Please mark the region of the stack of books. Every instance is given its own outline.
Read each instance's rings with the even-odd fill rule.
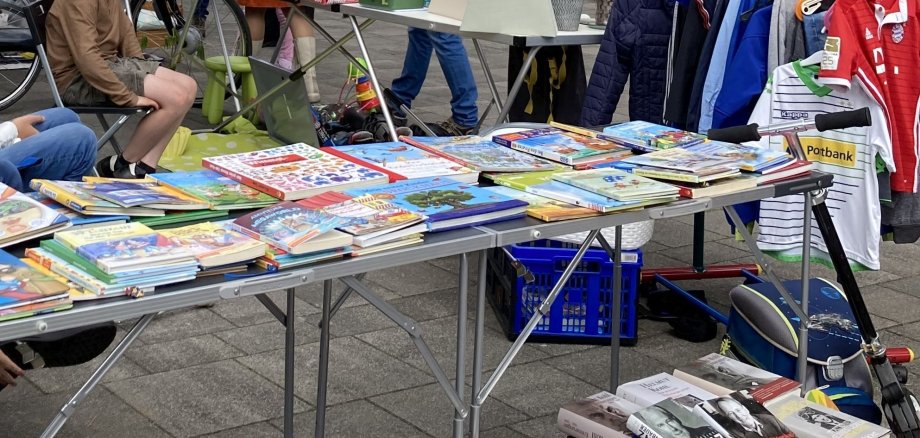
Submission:
[[[688,150],[707,156],[725,158],[733,160],[739,165],[740,170],[754,178],[757,184],[764,184],[797,177],[807,174],[812,170],[812,164],[807,161],[794,159],[788,153],[763,147],[758,144],[735,144],[716,141],[708,141],[708,142],[688,147]]]
[[[244,271],[248,263],[265,255],[268,248],[267,244],[229,229],[227,222],[221,223],[206,222],[187,226],[169,229],[159,230],[159,233],[178,246],[187,250],[193,254],[198,263],[202,273],[212,274]]]
[[[209,209],[218,210],[256,209],[277,203],[277,199],[231,179],[211,170],[200,170],[188,172],[156,173],[151,176],[158,184],[173,188],[199,200],[208,203]]]
[[[723,194],[754,187],[757,180],[749,177],[741,177],[738,160],[727,157],[722,157],[704,152],[696,152],[689,149],[671,148],[631,157],[621,162],[631,167],[630,172],[634,174],[665,181],[679,186],[681,196],[693,198]]]
[[[606,127],[598,137],[630,148],[639,153],[652,152],[663,149],[688,147],[706,140],[704,135],[656,124],[643,121],[632,121]]]
[[[58,281],[54,276],[38,267],[31,266],[18,259],[5,251],[0,250],[0,321],[2,321],[69,309],[73,306],[70,294],[70,288],[66,283]]]
[[[507,147],[577,168],[584,168],[595,163],[621,159],[632,155],[631,150],[616,143],[607,140],[557,128],[545,128],[498,135],[491,138],[494,142]]]
[[[33,198],[20,193],[14,189],[0,183],[0,249],[20,242],[52,233],[71,226],[70,220],[64,215]]]
[[[403,142],[388,142],[357,145],[339,146],[323,149],[327,152],[358,164],[388,174],[390,182],[408,179],[413,179],[433,177],[449,177],[458,181],[468,183],[477,183],[479,172],[456,162],[447,159],[439,155]]]
[[[118,224],[127,222],[130,218],[128,215],[85,215],[64,206],[58,203],[52,199],[39,192],[31,192],[23,194],[53,210],[57,213],[67,218],[72,224],[71,229],[87,228]]]
[[[475,136],[462,136],[458,137],[401,137],[403,141],[440,156],[471,169],[481,172],[523,172],[555,169],[559,166],[552,162],[535,156],[502,146],[486,138]]]
[[[70,181],[56,181],[40,179],[33,179],[30,184],[31,188],[52,199],[58,203],[84,216],[110,216],[114,215],[135,216],[165,216],[165,210],[142,207],[124,207],[112,202],[96,197],[89,193],[86,183]]]

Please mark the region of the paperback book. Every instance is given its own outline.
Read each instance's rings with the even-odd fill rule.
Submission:
[[[428,178],[401,181],[388,185],[345,191],[347,195],[358,197],[369,195],[392,203],[409,211],[427,217],[428,231],[442,231],[448,229],[465,227],[523,216],[528,203],[484,190],[481,188],[447,178]]]
[[[671,399],[665,399],[651,406],[645,408],[631,415],[627,421],[628,429],[641,438],[729,438],[710,426],[705,420],[693,412],[693,407]]]
[[[340,221],[336,228],[354,236],[354,244],[362,247],[366,247],[426,231],[427,227],[423,223],[425,217],[419,214],[408,211],[385,200],[370,196],[353,197],[339,192],[328,192],[298,201],[297,203],[306,207],[324,212],[337,217]]]
[[[317,251],[308,245],[309,241],[325,233],[331,232],[340,222],[339,218],[319,210],[311,209],[290,201],[285,201],[273,206],[269,207],[241,216],[228,224],[231,229],[238,231],[253,238],[258,239],[286,252],[295,255]]]
[[[660,373],[649,377],[620,385],[615,394],[641,406],[650,406],[666,399],[675,399],[689,409],[703,401],[713,399],[716,395],[699,387],[666,373]]]
[[[194,261],[194,256],[186,249],[177,245],[162,235],[139,223],[129,223],[102,227],[58,232],[54,239],[74,250],[78,256],[86,258],[107,273],[135,271],[142,266],[147,267]]]
[[[749,396],[745,391],[737,391],[702,403],[694,408],[694,412],[703,419],[714,429],[726,437],[737,438],[757,437],[762,438],[794,438],[795,434],[781,422],[762,405]]]
[[[613,142],[565,131],[555,128],[544,128],[499,135],[492,137],[492,141],[501,145],[530,154],[572,166],[614,158],[629,156],[633,154],[630,149],[619,145]]]
[[[777,151],[755,145],[736,144],[710,140],[709,141],[695,145],[687,147],[687,150],[706,156],[713,157],[718,157],[728,159],[738,163],[741,170],[749,172],[755,172],[764,168],[788,161],[792,158],[786,153],[781,151]]]
[[[727,395],[737,391],[747,391],[752,394],[757,402],[763,403],[774,398],[788,394],[798,395],[798,389],[801,385],[797,382],[717,353],[712,353],[673,370],[673,375],[719,396]],[[761,398],[756,397],[760,389],[766,390],[759,392]]]
[[[211,170],[204,169],[198,171],[162,173],[156,173],[151,175],[158,183],[183,192],[193,197],[209,203],[211,209],[222,210],[262,208],[276,203],[277,199],[248,186],[240,183]]]
[[[673,184],[678,187],[680,196],[687,198],[695,198],[712,197],[737,192],[755,187],[758,181],[755,177],[747,175],[743,175],[721,179],[716,181],[696,184],[680,182]]]
[[[330,260],[338,259],[350,254],[354,248],[347,245],[319,251],[306,253],[299,255],[292,255],[273,247],[269,247],[266,255],[256,260],[256,265],[268,271],[275,271],[283,269],[308,265]]]
[[[112,281],[104,281],[87,272],[80,267],[42,248],[29,248],[24,252],[27,257],[55,273],[64,277],[79,287],[100,297],[125,296],[137,296],[154,291],[155,286],[195,279],[194,268],[198,265],[193,262],[191,270],[187,269],[168,274],[147,275],[141,278],[134,277],[122,279],[118,278]]]
[[[652,152],[656,150],[678,147],[685,147],[700,143],[706,139],[704,135],[642,121],[631,121],[625,123],[607,126],[598,137],[629,147],[641,152]]]
[[[740,164],[729,158],[707,155],[680,148],[671,148],[625,158],[622,161],[639,166],[661,169],[673,170],[702,176],[729,172],[736,172]]]
[[[489,175],[493,181],[504,186],[549,199],[602,213],[607,213],[638,208],[651,203],[635,201],[620,201],[567,184],[553,180],[553,176],[560,171],[551,171],[547,172],[533,172]]]
[[[66,207],[43,194],[39,192],[31,192],[23,194],[53,210],[59,214],[68,218],[72,224],[71,229],[86,228],[124,223],[128,221],[130,217],[126,215],[99,215],[95,216],[85,215]]]
[[[875,438],[892,436],[890,431],[880,426],[800,398],[787,398],[775,403],[769,403],[764,406],[799,438]]]
[[[436,154],[402,142],[386,142],[355,145],[347,145],[324,149],[325,151],[361,165],[387,174],[392,182],[404,179],[412,179],[432,177],[449,177],[461,182],[474,183],[478,180],[478,172]]]
[[[40,179],[33,179],[30,184],[31,188],[67,207],[81,214],[94,216],[101,215],[156,216],[162,216],[166,213],[161,209],[138,207],[126,208],[94,196],[87,191],[87,183],[67,181],[56,181]]]
[[[188,224],[197,223],[204,220],[211,220],[216,219],[221,220],[225,219],[230,215],[228,210],[209,210],[202,210],[188,211],[170,212],[166,216],[150,217],[143,217],[135,219],[134,221],[145,225],[152,228],[158,228],[166,226],[176,226],[182,224]]]
[[[154,179],[134,180],[94,177],[84,177],[85,183],[83,187],[90,195],[109,201],[123,207],[142,207],[166,210],[195,210],[209,208],[207,203],[171,188],[158,185]]]
[[[561,407],[557,417],[557,428],[568,436],[578,438],[601,438],[628,437],[632,436],[626,424],[629,416],[641,409],[641,407],[629,401],[607,392],[602,392],[584,399],[574,400],[565,404]]]
[[[762,185],[803,176],[811,172],[814,167],[813,163],[803,160],[792,160],[792,161],[769,167],[754,173],[756,176],[758,185]]]
[[[482,172],[518,172],[555,169],[557,165],[550,161],[508,148],[478,136],[461,136],[459,137],[402,137],[401,140],[420,148],[442,156],[474,170]]]
[[[24,257],[19,259],[29,267],[48,277],[52,278],[62,284],[65,284],[68,288],[69,299],[73,302],[91,300],[100,298],[94,293],[85,290],[80,286],[61,275],[53,272],[49,269],[35,261],[27,257]]]
[[[232,179],[282,200],[296,200],[329,191],[369,186],[386,183],[390,178],[382,172],[365,167],[302,143],[274,148],[237,154],[203,158],[202,163],[204,167],[218,172]]]
[[[69,219],[48,206],[9,187],[0,183],[0,248],[54,232],[71,226]]]
[[[55,312],[69,309],[73,307],[73,300],[65,298],[23,305],[7,309],[0,309],[0,322]]]
[[[483,187],[483,189],[511,198],[521,200],[529,204],[526,211],[528,215],[543,221],[548,222],[589,217],[600,214],[598,211],[568,203],[510,188],[503,186],[494,186],[490,187]]]
[[[639,176],[630,174],[620,170],[611,168],[603,168],[553,174],[552,179],[620,201],[638,201],[677,196],[679,191],[675,186]]]
[[[178,246],[186,249],[194,254],[200,266],[204,269],[240,263],[248,262],[264,255],[267,248],[267,244],[237,232],[230,230],[219,224],[213,223],[202,223],[193,225],[165,230],[159,232]]]
[[[30,267],[17,258],[5,251],[0,250],[0,310],[13,309],[22,306],[43,302],[59,300],[69,300],[69,286],[56,280],[51,276],[46,275]]]

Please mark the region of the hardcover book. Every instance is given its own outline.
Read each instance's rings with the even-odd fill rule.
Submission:
[[[632,436],[626,425],[629,416],[641,409],[641,407],[629,401],[608,392],[602,392],[584,399],[574,400],[565,404],[561,407],[557,417],[557,428],[568,436],[578,438],[601,438],[628,437]]]
[[[803,438],[875,438],[892,436],[890,430],[877,425],[849,415],[800,398],[786,398],[778,402],[766,404],[766,408],[798,437]]]
[[[582,207],[564,202],[514,189],[503,186],[495,186],[491,187],[483,187],[483,189],[511,198],[521,200],[529,204],[526,211],[529,216],[548,222],[596,216],[599,212],[586,207]]]
[[[231,179],[211,170],[203,170],[186,172],[156,173],[151,175],[159,184],[171,187],[210,204],[210,208],[220,210],[261,208],[276,203],[277,199]]]
[[[677,188],[671,185],[639,176],[633,175],[617,169],[609,168],[603,168],[553,174],[552,179],[571,185],[620,201],[638,201],[665,197],[676,196],[679,192]]]
[[[370,196],[353,197],[339,192],[327,192],[316,196],[297,201],[298,204],[336,216],[340,220],[337,229],[355,236],[355,245],[366,247],[371,242],[380,243],[402,237],[409,234],[423,232],[428,228],[422,223],[426,217],[419,214],[408,211],[385,200]]]
[[[673,370],[673,375],[719,396],[727,395],[737,391],[746,390],[754,390],[778,383],[788,386],[783,393],[793,392],[797,394],[800,384],[794,381],[717,353],[712,353]],[[758,402],[763,403],[770,399],[757,399]],[[781,395],[773,393],[773,397]]]
[[[201,223],[184,227],[163,230],[159,232],[178,246],[185,248],[195,256],[202,268],[209,268],[251,261],[264,255],[267,248],[267,244],[214,223]]]
[[[458,137],[402,137],[401,140],[420,148],[442,156],[448,159],[475,170],[482,172],[518,172],[555,169],[557,165],[552,162],[521,152],[501,146],[486,139],[476,136],[462,136]]]
[[[23,305],[7,309],[0,309],[0,322],[60,311],[69,309],[73,307],[73,300],[66,298],[58,299],[30,304]]]
[[[140,206],[154,209],[173,210],[187,210],[208,209],[207,203],[170,188],[158,185],[154,179],[137,180],[93,177],[84,177],[84,189],[91,195],[114,203],[123,207],[136,207]]]
[[[142,278],[123,279],[117,279],[113,281],[104,281],[87,272],[80,267],[43,248],[28,248],[25,252],[26,257],[31,259],[83,289],[101,297],[121,296],[128,295],[135,296],[153,291],[156,285],[193,279],[196,274],[188,271],[169,274],[155,275],[149,275]]]
[[[635,155],[621,160],[635,165],[664,169],[668,169],[700,175],[707,175],[732,171],[736,171],[740,164],[733,159],[707,155],[680,148],[671,148],[640,155]]]
[[[86,215],[118,215],[141,216],[162,216],[166,213],[161,209],[156,209],[140,207],[125,208],[89,194],[86,188],[87,183],[67,181],[55,181],[40,179],[33,179],[30,184],[31,188],[45,195],[59,203],[79,213]]]
[[[632,121],[606,127],[598,137],[615,142],[642,152],[651,152],[656,150],[677,147],[685,147],[700,143],[706,139],[704,135],[642,121]]]
[[[7,309],[12,309],[22,306],[54,300],[69,299],[69,286],[56,280],[52,277],[44,274],[30,267],[17,258],[5,251],[0,250],[0,310]]]
[[[461,183],[449,178],[427,178],[423,179],[401,181],[388,185],[345,191],[347,195],[358,197],[368,195],[384,200],[410,211],[427,217],[429,231],[439,231],[452,228],[465,227],[523,216],[527,206],[526,202],[506,197],[465,183]]]
[[[270,272],[293,267],[303,266],[344,257],[352,252],[352,246],[343,246],[321,251],[307,253],[297,256],[285,253],[275,248],[270,247],[266,255],[256,261],[256,265]]]
[[[489,176],[493,181],[507,187],[567,204],[592,210],[597,212],[606,213],[637,208],[650,204],[636,201],[620,201],[567,184],[553,180],[553,175],[561,172],[558,171],[514,173],[504,174],[493,174]]]
[[[710,140],[706,142],[688,147],[687,150],[706,156],[724,158],[732,160],[740,165],[740,169],[748,172],[752,172],[784,162],[791,159],[787,153],[773,150],[755,145],[736,144]]]
[[[602,160],[632,155],[631,150],[613,142],[565,131],[555,128],[543,128],[499,135],[492,137],[493,142],[530,154],[572,166]]]
[[[628,429],[641,438],[729,438],[708,425],[706,421],[693,412],[693,406],[679,403],[677,400],[665,399],[651,406],[645,408],[631,415],[627,421]]]
[[[256,189],[282,200],[296,200],[328,191],[369,186],[388,182],[388,176],[382,172],[368,168],[301,143],[274,148],[237,154],[203,158],[203,166]]]
[[[32,192],[23,194],[60,214],[68,218],[72,225],[71,229],[87,228],[92,227],[109,225],[127,222],[130,218],[126,215],[109,215],[111,216],[101,215],[95,216],[85,215],[66,207],[43,194],[39,192]]]
[[[794,438],[795,434],[791,431],[762,405],[749,396],[745,391],[738,391],[706,401],[694,408],[694,412],[725,437],[738,438],[756,437],[761,438]]]
[[[311,251],[307,247],[307,242],[325,233],[331,232],[339,223],[340,219],[325,212],[308,208],[294,202],[287,201],[242,216],[227,225],[233,229],[249,236],[267,243],[288,253],[296,255]]]
[[[90,300],[99,298],[96,294],[85,290],[75,283],[69,280],[65,277],[52,271],[34,260],[27,257],[23,257],[19,259],[32,269],[59,282],[59,283],[64,284],[68,287],[69,298],[71,302]]]
[[[134,271],[140,266],[148,267],[190,261],[194,261],[194,257],[188,250],[177,245],[162,235],[139,223],[128,223],[103,227],[60,232],[55,234],[55,240],[74,250],[76,254],[91,261],[107,273]]]
[[[65,216],[37,201],[7,186],[0,183],[0,248],[54,232],[71,226],[69,219]]]
[[[477,181],[479,172],[473,170],[443,157],[403,142],[387,142],[356,145],[337,146],[325,149],[325,151],[369,168],[389,174],[390,182],[406,179],[412,179],[432,177],[449,177],[462,182],[473,183]]]
[[[528,187],[552,181],[552,175],[561,172],[560,170],[554,170],[550,171],[523,172],[509,173],[494,173],[484,175],[495,183],[517,190],[526,191]]]
[[[703,401],[715,398],[716,395],[692,384],[666,373],[660,373],[649,377],[620,385],[615,394],[640,406],[650,406],[666,399],[677,399],[689,409]]]

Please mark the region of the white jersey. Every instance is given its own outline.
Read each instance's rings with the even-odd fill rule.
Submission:
[[[816,78],[818,66],[808,67],[795,62],[776,67],[771,79],[753,111],[750,122],[765,125],[804,118],[813,119],[816,115],[869,107],[873,124],[869,127],[858,127],[820,132],[814,130],[798,133],[803,149],[816,170],[834,175],[834,185],[830,187],[826,202],[847,257],[854,266],[877,270],[880,266],[879,250],[881,218],[875,162],[877,153],[890,170],[894,170],[891,142],[884,111],[861,87],[852,87],[848,90],[834,90],[820,84]],[[801,260],[804,214],[804,194],[761,200],[758,241],[759,248],[785,260]],[[812,247],[820,250],[813,253],[813,257],[828,262],[827,249],[816,222],[812,220]],[[783,137],[772,136],[761,139],[761,146],[783,151],[786,145]]]

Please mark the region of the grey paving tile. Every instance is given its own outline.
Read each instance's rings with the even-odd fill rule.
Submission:
[[[24,376],[44,393],[53,393],[62,391],[75,390],[81,386],[103,362],[107,356],[115,347],[114,343],[102,355],[84,364],[67,367],[46,368],[30,371]],[[122,357],[103,379],[103,382],[112,382],[149,374],[146,370],[129,358]],[[119,339],[124,335],[119,332]]]
[[[688,264],[665,255],[666,251],[658,251],[660,252],[648,253],[643,253],[643,269],[667,267],[686,267]]]
[[[913,345],[920,341],[920,322],[914,322],[901,325],[897,325],[885,328],[878,328],[887,333],[891,333],[915,340],[912,344]],[[893,345],[888,341],[886,340],[886,345]]]
[[[340,309],[332,318],[331,331],[331,336],[336,337],[341,337],[355,335],[384,329],[395,326],[396,324],[375,307],[368,304],[361,306],[354,306]],[[306,319],[310,328],[315,328],[316,333],[319,333],[318,325],[322,318],[322,314],[318,313],[308,316]]]
[[[363,399],[328,407],[325,418],[325,437],[389,437],[426,438],[430,436],[381,408]],[[298,436],[313,435],[315,423],[315,411],[306,412],[295,415],[294,427]],[[271,422],[278,427],[283,427],[282,419],[276,419]]]
[[[609,387],[610,373],[610,347],[602,347],[557,357],[542,362],[546,364],[598,387],[605,389]],[[645,354],[643,348],[620,348],[619,373],[619,382],[623,383],[639,379],[661,372],[672,372],[674,368]],[[584,398],[592,394],[584,394]]]
[[[254,297],[246,297],[233,299],[219,301],[210,310],[239,327],[243,327],[270,321],[276,321],[275,317]],[[300,300],[295,300],[295,314],[302,315],[319,312],[320,310],[312,305]],[[286,291],[281,291],[268,294],[268,295],[282,311],[286,311]]]
[[[408,317],[416,321],[423,321],[440,318],[457,314],[457,301],[459,290],[455,288],[442,290],[389,301],[395,308]],[[476,289],[472,285],[468,290],[468,316],[472,316],[475,309],[470,307],[475,300]]]
[[[486,430],[481,432],[480,435],[483,438],[526,438],[526,436],[512,430],[507,427],[499,427],[492,429]]]
[[[459,273],[460,256],[449,256],[451,257],[446,257],[429,260],[428,263],[432,264],[442,269],[455,273]],[[479,252],[474,252],[467,255],[468,262],[470,270],[470,279],[473,280],[476,278],[475,274],[478,269]]]
[[[285,327],[276,321],[213,333],[215,336],[247,354],[255,354],[282,348],[285,344]],[[305,317],[297,317],[295,328],[295,346],[318,341],[319,337],[319,331],[313,320],[309,320]]]
[[[109,389],[129,405],[142,412],[163,429],[176,436],[192,436],[210,433],[270,419],[282,412],[283,402],[283,392],[281,388],[232,360],[228,360],[108,384]],[[295,412],[303,411],[307,405],[298,401],[295,405]]]
[[[439,268],[434,268],[429,263],[418,263],[397,268],[381,270],[368,273],[366,280],[404,297],[450,288],[456,286],[458,281],[457,277]]]
[[[678,247],[690,245],[693,241],[692,227],[684,223],[672,219],[666,220],[656,221],[654,225],[654,232],[652,240],[669,247]],[[711,241],[720,239],[726,236],[709,231],[705,231],[704,234],[705,241]]]
[[[705,243],[703,247],[704,251],[704,259],[705,263],[719,263],[733,260],[747,256],[748,252],[744,250],[739,249],[713,241]],[[688,265],[692,265],[693,261],[693,245],[689,245],[670,249],[666,251],[667,256],[680,261]]]
[[[511,425],[509,428],[528,437],[535,438],[564,438],[567,436],[556,429],[556,415],[547,415],[538,418]]]
[[[554,372],[555,369],[542,363],[537,362],[528,364],[518,365],[510,367],[495,387],[491,396],[522,412],[533,417],[544,415],[555,414],[562,404],[570,400],[599,392],[600,388],[564,373]],[[488,400],[483,405],[487,410]]]
[[[862,288],[863,295],[870,312],[891,320],[902,323],[920,321],[920,315],[917,311],[920,306],[920,299],[909,295],[894,291],[878,285],[871,286]]]
[[[77,437],[93,438],[134,436],[138,437],[165,438],[171,437],[140,413],[126,404],[104,387],[96,387],[76,408],[57,436],[70,438]],[[46,395],[0,400],[0,409],[3,413],[0,425],[3,436],[14,437],[38,437],[62,406],[73,396],[68,390]]]
[[[693,360],[714,352],[718,352],[724,330],[724,326],[719,326],[717,336],[711,341],[699,343],[692,343],[678,338],[672,335],[666,335],[655,338],[654,348],[643,348],[640,352],[672,368],[683,365]],[[673,353],[680,351],[679,355]]]
[[[38,397],[45,394],[36,386],[26,378],[17,378],[15,386],[6,386],[0,393],[0,404],[13,401],[18,399],[22,399]]]
[[[295,291],[295,295],[301,300],[315,307],[319,313],[322,309],[323,291],[323,282],[315,282],[299,288]],[[355,293],[351,293],[345,302],[342,307],[348,307],[362,305],[366,305],[368,302]],[[398,298],[401,296],[380,287],[372,289],[382,298],[388,300]],[[345,289],[345,285],[338,281],[333,281],[333,287],[332,302],[335,302]]]
[[[335,404],[393,391],[422,385],[433,382],[433,378],[380,351],[352,337],[332,339],[330,346],[330,359],[328,395],[328,403]],[[311,403],[315,401],[319,353],[319,343],[295,347],[295,394]],[[279,385],[283,385],[284,380],[283,365],[283,350],[269,352],[237,359],[241,363]]]
[[[207,308],[191,308],[159,314],[139,337],[143,341],[148,344],[173,340],[235,328],[232,324]]]
[[[879,285],[895,291],[901,292],[916,297],[920,297],[920,277],[916,276],[912,276],[893,280],[888,282],[880,283]]]
[[[155,373],[224,360],[242,355],[242,352],[211,334],[199,336],[154,344],[134,347],[125,353],[127,357],[149,371]]]
[[[388,411],[425,432],[436,437],[445,437],[451,435],[454,412],[453,406],[446,397],[444,390],[438,384],[432,384],[386,394],[370,398],[371,402]],[[482,411],[481,424],[482,429],[489,429],[524,420],[530,417],[496,400],[489,400]],[[463,395],[465,401],[469,402],[471,388],[466,386]]]
[[[209,438],[276,438],[281,435],[281,430],[275,427],[268,421],[261,422],[224,430],[203,436]]]

